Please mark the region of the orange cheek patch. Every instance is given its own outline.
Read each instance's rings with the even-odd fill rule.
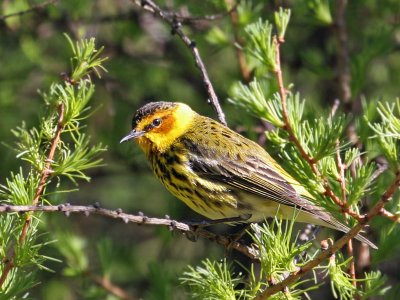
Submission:
[[[171,130],[173,127],[175,121],[174,117],[170,115],[171,116],[165,117],[164,116],[163,121],[160,127],[156,128],[153,129],[152,132],[157,133],[164,134],[168,134]]]

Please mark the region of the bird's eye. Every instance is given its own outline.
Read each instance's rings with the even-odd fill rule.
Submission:
[[[152,126],[155,127],[159,127],[161,125],[162,121],[160,118],[157,118],[152,121]]]

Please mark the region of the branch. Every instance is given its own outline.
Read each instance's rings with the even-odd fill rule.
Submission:
[[[134,300],[137,299],[130,295],[120,287],[111,282],[109,278],[103,276],[99,276],[88,271],[86,273],[94,282],[100,286],[105,290],[111,294],[123,300]]]
[[[400,215],[396,214],[394,214],[390,212],[383,208],[382,208],[380,212],[379,213],[380,215],[385,217],[397,223],[400,223]]]
[[[224,12],[211,15],[197,16],[192,16],[188,15],[178,14],[175,12],[170,13],[175,17],[177,21],[181,22],[183,24],[190,24],[198,22],[207,21],[215,21],[223,18],[235,11],[238,5],[238,3],[234,3],[236,4],[232,6],[232,8],[227,11]]]
[[[44,8],[57,2],[57,0],[50,0],[42,3],[31,6],[30,8],[26,10],[8,14],[0,16],[0,21],[3,21],[7,19],[8,18],[20,16],[33,12],[39,11],[39,10]]]
[[[341,189],[342,196],[342,200],[345,205],[347,205],[347,194],[346,190],[345,171],[347,167],[342,161],[340,154],[340,142],[338,139],[336,142],[336,162],[339,175],[338,181],[339,181]],[[350,239],[347,244],[347,248],[348,256],[353,258],[350,262],[349,270],[349,274],[353,280],[352,283],[355,288],[357,288],[356,273],[355,269],[354,252],[352,240]],[[347,213],[345,211],[344,213],[345,217],[347,217]]]
[[[396,178],[386,191],[381,198],[363,219],[356,224],[353,228],[335,243],[326,250],[323,251],[312,260],[305,264],[304,266],[293,272],[285,279],[279,283],[272,285],[265,290],[259,295],[254,299],[259,300],[266,299],[270,296],[280,291],[284,291],[285,287],[289,286],[306,273],[310,271],[317,266],[324,260],[343,247],[348,241],[356,236],[367,224],[370,220],[379,215],[382,209],[386,203],[390,200],[394,193],[398,188],[400,184],[400,171],[396,173]]]
[[[281,67],[280,58],[280,46],[283,41],[278,41],[277,37],[274,37],[274,43],[276,50],[276,67],[274,71],[278,84],[279,90],[279,94],[281,99],[282,107],[282,111],[284,124],[284,129],[289,133],[290,139],[296,146],[300,152],[302,157],[309,163],[312,169],[315,174],[320,174],[316,166],[316,162],[304,149],[301,145],[300,142],[295,135],[289,119],[289,114],[287,108],[287,104],[286,100],[287,92],[284,86]]]
[[[168,227],[169,230],[173,231],[177,231],[187,236],[190,240],[195,241],[198,236],[215,242],[225,247],[225,248],[234,249],[252,259],[258,259],[258,251],[251,247],[244,245],[225,236],[216,234],[204,229],[198,225],[193,225],[183,222],[181,222],[167,218],[162,219],[158,218],[147,217],[142,214],[135,215],[131,214],[123,213],[121,209],[111,210],[99,207],[99,205],[87,206],[72,205],[66,204],[67,205],[50,206],[24,206],[0,205],[0,213],[18,213],[35,212],[39,211],[44,212],[61,212],[68,216],[72,213],[81,213],[88,217],[91,214],[104,216],[108,218],[119,219],[126,223],[130,222],[140,225],[151,225]]]
[[[363,217],[359,214],[351,209],[352,208],[347,207],[346,202],[342,201],[333,191],[330,186],[326,178],[321,178],[321,175],[317,167],[317,160],[307,153],[296,136],[295,137],[294,131],[290,123],[286,100],[287,92],[284,86],[281,67],[280,58],[280,45],[285,41],[279,40],[275,36],[274,42],[276,49],[276,67],[274,71],[278,84],[282,107],[282,111],[284,124],[284,129],[288,132],[290,140],[295,144],[301,155],[307,162],[310,166],[314,174],[322,180],[325,195],[332,199],[333,202],[340,206],[342,212],[348,214],[354,218],[358,221],[362,221]]]
[[[46,163],[41,173],[41,177],[34,197],[32,203],[33,205],[37,205],[43,193],[44,188],[47,182],[48,177],[52,172],[51,167],[54,157],[57,146],[60,140],[61,133],[64,128],[63,120],[64,118],[64,105],[65,104],[61,103],[58,108],[59,114],[59,118],[57,124],[57,128],[55,134],[51,143],[50,149],[46,161]],[[14,266],[15,248],[11,254],[6,260],[7,261],[0,278],[0,289],[5,281],[9,273]],[[29,214],[26,218],[19,237],[19,244],[23,243],[25,239],[30,225],[33,217]]]
[[[190,50],[195,60],[195,64],[200,71],[202,76],[203,82],[206,88],[207,92],[209,96],[209,101],[213,107],[216,113],[219,120],[222,124],[226,125],[225,115],[219,103],[219,101],[209,78],[208,73],[202,60],[195,42],[190,39],[182,30],[182,23],[177,19],[177,15],[178,14],[163,10],[155,3],[151,0],[131,0],[136,4],[142,6],[146,10],[151,12],[157,15],[171,26],[172,30],[172,33],[178,35],[183,42]]]

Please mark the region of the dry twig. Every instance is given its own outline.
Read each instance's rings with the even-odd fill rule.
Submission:
[[[48,206],[24,206],[2,205],[0,207],[0,213],[13,213],[17,212],[20,213],[41,211],[42,212],[61,212],[68,216],[72,213],[81,213],[88,217],[91,214],[103,216],[109,218],[119,219],[126,223],[130,222],[141,225],[150,225],[167,227],[171,230],[180,232],[186,235],[189,239],[194,240],[192,237],[201,237],[215,242],[227,248],[231,248],[238,251],[252,259],[258,259],[258,252],[254,248],[244,245],[237,241],[233,241],[228,237],[216,234],[202,228],[202,226],[189,224],[184,222],[175,221],[168,218],[154,218],[145,216],[142,214],[135,215],[122,212],[122,209],[112,210],[102,208],[97,205],[91,206],[68,205]],[[204,225],[208,225],[205,221]]]
[[[219,120],[222,124],[226,125],[225,115],[219,103],[219,101],[208,75],[208,73],[202,60],[200,54],[196,45],[195,41],[191,40],[182,30],[182,23],[177,19],[177,14],[161,9],[156,3],[151,0],[132,0],[135,4],[142,6],[146,10],[151,12],[157,15],[171,26],[172,30],[172,33],[177,35],[184,43],[190,50],[194,58],[196,66],[200,71],[202,75],[203,81],[209,96],[209,101],[212,105],[216,113]]]
[[[30,8],[25,10],[0,16],[0,21],[3,21],[9,18],[14,17],[22,16],[29,13],[36,12],[48,6],[56,3],[58,1],[56,0],[50,0],[42,3],[31,6]]]

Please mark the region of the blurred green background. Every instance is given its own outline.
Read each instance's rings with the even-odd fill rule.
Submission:
[[[195,110],[215,118],[214,110],[207,103],[207,94],[190,52],[177,37],[171,35],[171,30],[166,24],[127,0],[59,1],[20,16],[0,19],[0,128],[1,154],[0,183],[22,164],[6,145],[13,145],[13,137],[10,130],[24,122],[30,127],[36,125],[45,108],[40,93],[48,88],[51,82],[61,80],[60,73],[69,71],[70,48],[62,33],[66,33],[75,40],[84,37],[96,37],[97,45],[106,47],[103,55],[110,58],[105,64],[109,72],[96,79],[96,90],[92,106],[96,111],[88,121],[87,131],[92,137],[93,143],[101,142],[110,149],[103,155],[105,166],[92,171],[90,183],[81,183],[77,192],[66,194],[54,203],[89,204],[99,202],[101,206],[133,213],[140,211],[149,216],[162,217],[166,214],[179,221],[200,218],[168,193],[152,174],[139,148],[132,143],[119,144],[120,139],[129,131],[132,115],[137,108],[151,100],[180,101],[190,104]],[[178,278],[189,264],[195,264],[202,258],[220,259],[225,250],[211,242],[199,239],[195,244],[179,234],[173,234],[164,228],[131,225],[99,217],[48,215],[46,219],[50,231],[42,239],[65,241],[86,255],[87,276],[76,277],[66,263],[57,246],[45,248],[51,252],[45,254],[64,260],[47,264],[54,272],[40,271],[41,283],[32,292],[32,297],[39,299],[117,299],[94,285],[93,275],[102,273],[137,299],[188,299],[184,289],[179,286]],[[307,100],[307,108],[315,114],[330,108],[338,96],[335,27],[327,24],[312,9],[312,1],[259,1],[246,2],[249,11],[243,13],[239,22],[247,23],[260,17],[271,19],[273,10],[282,5],[292,8],[292,17],[282,51],[285,81],[294,85]],[[399,96],[400,68],[400,4],[398,0],[348,1],[347,20],[351,65],[353,101],[350,109],[354,115],[360,111],[360,100],[391,99]],[[254,139],[260,138],[254,130],[260,122],[232,106],[227,100],[232,84],[241,79],[234,44],[234,31],[229,15],[223,14],[216,21],[194,21],[183,29],[195,40],[220,100],[230,126]],[[226,11],[222,1],[157,1],[161,6],[166,4],[183,14],[198,16],[218,14]],[[0,2],[0,15],[4,16],[40,4],[44,1],[4,0]],[[382,265],[389,275],[396,276],[391,266]]]

